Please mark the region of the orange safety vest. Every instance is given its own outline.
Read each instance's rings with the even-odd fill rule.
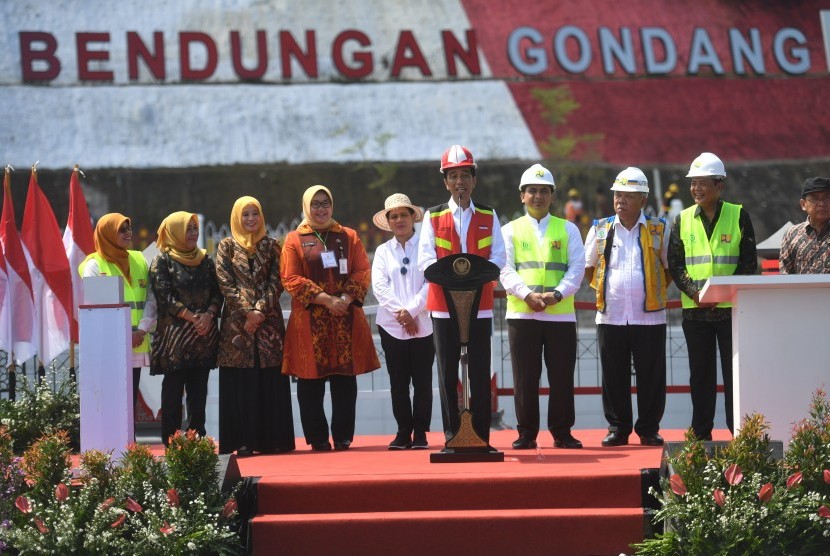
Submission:
[[[447,203],[429,209],[435,240],[435,251],[438,259],[453,254],[461,253],[461,240],[455,228],[452,211]],[[478,255],[489,260],[492,245],[493,223],[494,212],[492,208],[476,204],[468,230],[466,245],[468,253]],[[430,283],[428,288],[427,309],[431,311],[448,312],[448,306],[441,286]],[[484,284],[480,300],[479,310],[493,310],[493,290],[495,282]]]

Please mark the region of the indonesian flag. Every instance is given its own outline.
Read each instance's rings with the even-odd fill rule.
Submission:
[[[69,347],[73,307],[72,294],[72,284],[68,261],[56,219],[47,199],[38,185],[36,170],[33,165],[21,231],[23,246],[29,260],[36,319],[40,334],[40,340],[37,351],[43,364],[47,365]]]
[[[71,340],[77,344],[78,340],[78,306],[83,298],[82,289],[82,279],[78,271],[79,264],[95,250],[91,221],[86,202],[78,178],[79,171],[77,164],[72,173],[70,181],[69,208],[67,223],[63,236],[63,245],[68,261],[73,293],[73,308],[72,317]]]
[[[13,347],[13,343],[10,334],[11,315],[10,314],[10,302],[8,284],[8,276],[6,268],[5,259],[0,249],[0,348],[8,353],[12,351]]]
[[[0,240],[8,282],[8,297],[10,304],[8,308],[9,322],[9,337],[7,341],[10,345],[14,361],[20,365],[35,356],[38,342],[38,330],[36,323],[31,279],[26,258],[17,229],[10,187],[10,170],[7,166],[4,178],[4,198],[2,212],[0,219]]]

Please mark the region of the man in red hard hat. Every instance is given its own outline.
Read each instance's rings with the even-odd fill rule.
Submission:
[[[451,195],[448,202],[431,208],[425,213],[419,241],[418,267],[423,271],[439,258],[458,253],[469,253],[479,255],[502,268],[505,263],[505,250],[498,218],[493,208],[472,202],[471,195],[476,185],[476,164],[469,149],[455,144],[443,154],[440,169],[443,175],[444,185]],[[473,427],[482,440],[489,442],[491,416],[490,395],[490,364],[493,306],[493,282],[483,287],[477,318],[471,318],[468,348],[468,372],[470,388],[470,408],[473,415]],[[451,322],[447,304],[440,286],[430,283],[427,302],[433,321],[434,337],[438,366],[443,425],[447,441],[457,433],[460,424],[456,391],[461,346],[457,327]]]

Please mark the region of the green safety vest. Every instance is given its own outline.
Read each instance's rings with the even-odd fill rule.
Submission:
[[[146,301],[149,271],[147,263],[142,253],[138,251],[128,250],[131,280],[134,283],[130,284],[124,277],[124,287],[125,303],[129,304],[131,309],[131,321],[132,331],[136,331],[142,317]],[[102,276],[124,276],[117,264],[108,261],[96,252],[92,256],[97,262]],[[145,334],[142,344],[132,349],[136,353],[147,353],[150,349],[150,334]],[[84,268],[88,259],[86,259],[78,266],[79,273],[83,276]]]
[[[550,217],[543,243],[539,244],[534,228],[526,216],[512,221],[514,257],[516,271],[531,291],[535,293],[552,292],[561,281],[568,268],[568,234],[566,230],[566,220],[554,216]],[[546,307],[544,312],[550,314],[574,314],[574,296],[570,295],[554,305]],[[507,311],[519,313],[534,313],[524,300],[509,294],[507,301]]]
[[[708,278],[715,276],[726,276],[734,274],[739,260],[741,236],[739,221],[741,205],[723,202],[721,208],[720,214],[710,238],[707,237],[706,231],[700,217],[695,215],[696,205],[683,210],[680,214],[680,234],[684,245],[686,270],[698,288],[702,288]],[[682,308],[698,308],[697,304],[684,293],[681,293]],[[717,307],[731,308],[730,302],[718,303]]]

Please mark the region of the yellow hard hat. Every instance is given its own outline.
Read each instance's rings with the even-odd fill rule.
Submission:
[[[579,195],[579,191],[575,188],[571,188],[568,192],[568,196],[571,197],[578,197]]]
[[[677,193],[679,192],[679,188],[677,184],[675,183],[671,183],[668,187],[668,191],[675,193]]]

